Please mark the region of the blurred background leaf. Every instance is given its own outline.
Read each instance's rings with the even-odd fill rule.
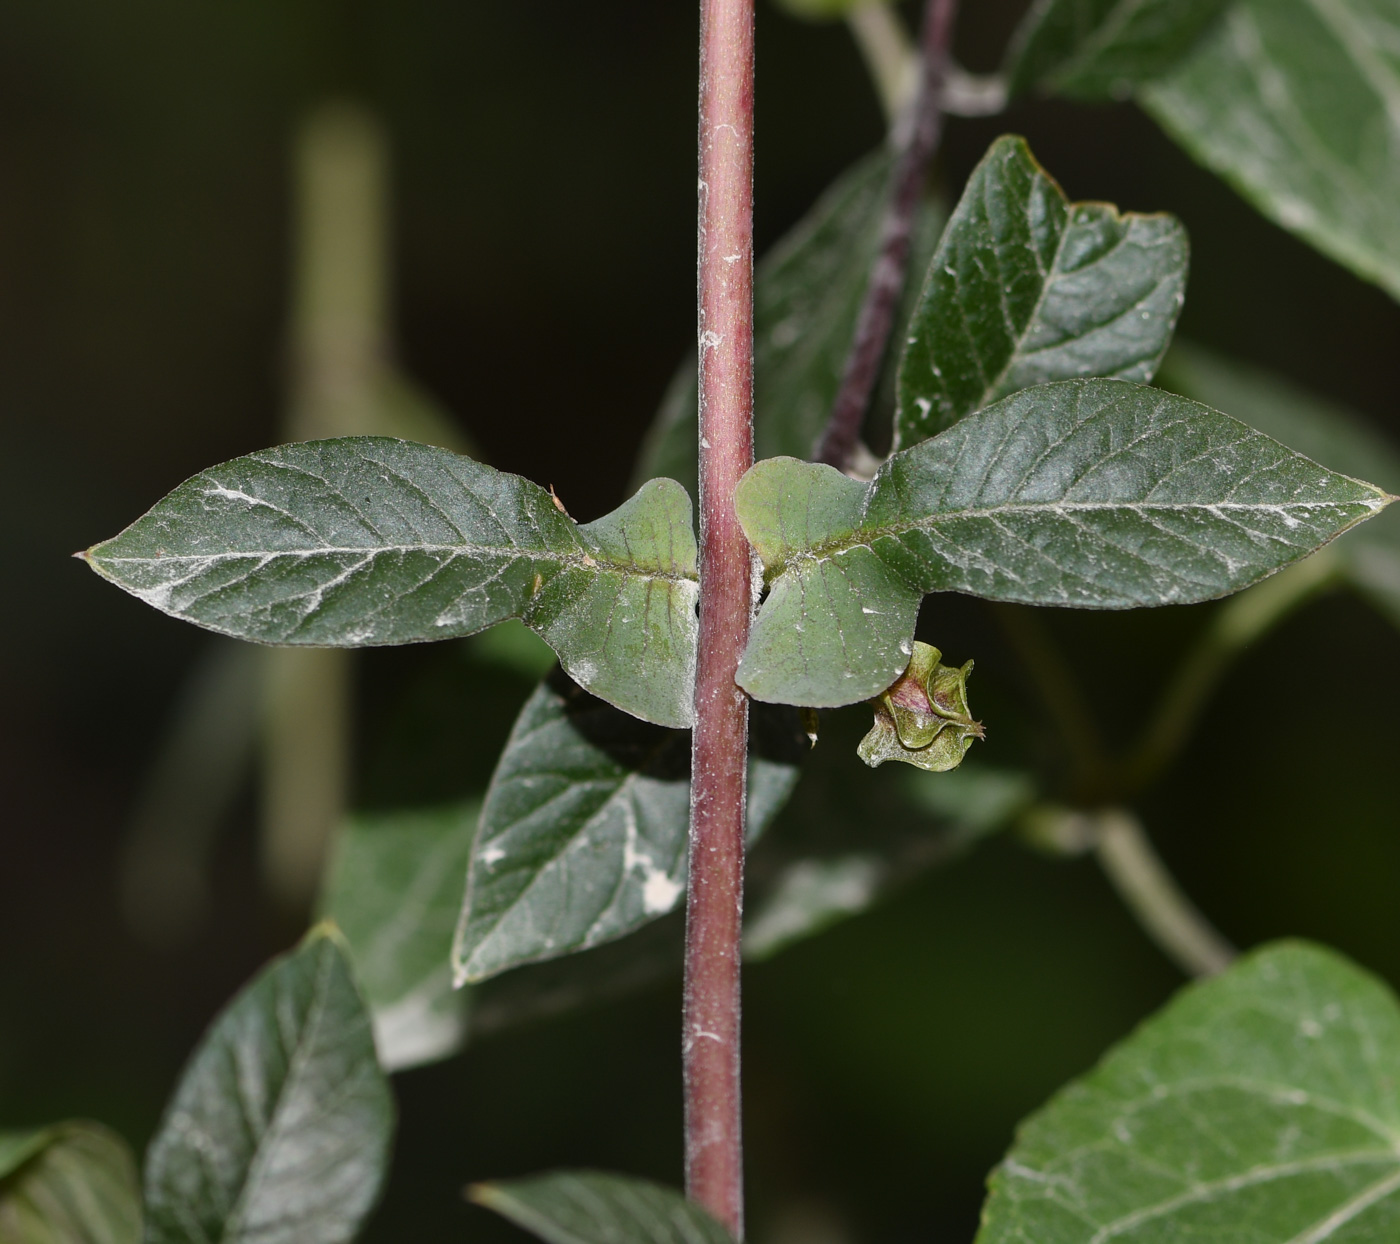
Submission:
[[[255,794],[242,782],[208,851],[206,920],[160,950],[128,934],[115,885],[125,825],[203,637],[95,583],[68,557],[195,471],[282,438],[295,211],[288,145],[327,98],[366,106],[392,143],[391,286],[397,364],[446,408],[492,464],[553,485],[575,517],[592,519],[623,501],[639,437],[694,338],[694,12],[682,6],[615,0],[589,6],[316,0],[192,6],[179,0],[12,0],[0,7],[0,396],[5,575],[43,603],[0,611],[0,1103],[6,1127],[95,1114],[143,1143],[201,1031],[236,989],[305,925],[269,900],[257,853]],[[986,1173],[1007,1147],[1014,1123],[1164,1000],[1181,977],[1139,932],[1088,859],[1046,859],[997,834],[943,868],[905,869],[885,900],[747,971],[745,1031],[753,1237],[889,1242],[973,1236]],[[1364,602],[1333,592],[1250,646],[1219,687],[1209,720],[1141,811],[1184,887],[1239,945],[1302,932],[1400,982],[1393,879],[1400,871],[1393,774],[1400,684],[1394,628]],[[366,1241],[520,1240],[516,1228],[462,1202],[462,1183],[558,1167],[624,1169],[675,1186],[680,1178],[676,976],[564,1009],[548,1005],[580,986],[541,979],[668,931],[664,920],[614,945],[503,975],[474,996],[472,1052],[395,1077],[403,1117],[394,1176]],[[1193,261],[1182,334],[1358,412],[1395,443],[1394,356],[1400,305],[1259,214],[1134,107],[1025,99],[1003,117],[951,119],[936,181],[952,200],[996,136],[1019,132],[1073,198],[1176,213],[1191,234]],[[502,628],[460,643],[356,654],[350,808],[424,808],[482,795],[509,726],[544,670],[503,653],[514,641]],[[757,249],[770,251],[840,174],[883,142],[887,123],[845,25],[799,23],[761,4]],[[790,863],[945,842],[896,780],[855,758],[867,711],[826,713],[804,780],[749,861],[754,897]],[[1039,610],[1110,738],[1132,738],[1183,653],[1219,610],[1213,604],[1127,616]],[[958,662],[976,658],[975,705],[989,729],[980,764],[1062,781],[1062,747],[1000,626],[977,602],[940,595],[925,602],[918,635]],[[1322,774],[1287,751],[1300,653],[1329,660],[1334,714],[1348,726]],[[963,4],[955,51],[969,71],[995,71],[1024,0]],[[917,5],[890,8],[912,29]]]
[[[141,1194],[135,1161],[126,1143],[107,1128],[91,1122],[67,1122],[29,1133],[0,1132],[0,1240],[5,1244],[137,1244],[141,1236]]]

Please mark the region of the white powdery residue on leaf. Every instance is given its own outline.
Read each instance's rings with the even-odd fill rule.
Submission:
[[[669,876],[667,872],[658,866],[651,855],[638,849],[639,836],[634,811],[629,807],[627,811],[627,820],[623,862],[624,873],[629,873],[636,868],[642,875],[642,900],[644,912],[651,915],[665,914],[672,909],[683,891],[683,885]]]

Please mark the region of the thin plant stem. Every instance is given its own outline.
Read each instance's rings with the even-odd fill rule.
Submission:
[[[1326,548],[1223,604],[1171,679],[1154,716],[1122,768],[1117,788],[1124,793],[1136,792],[1154,781],[1176,757],[1224,673],[1245,648],[1259,639],[1287,615],[1335,581],[1338,565],[1332,551]]]
[[[734,679],[747,638],[754,604],[749,546],[737,519],[733,498],[740,478],[752,464],[753,318],[752,205],[754,90],[754,0],[701,0],[698,263],[699,268],[700,562],[699,644],[693,741],[683,1029],[687,1193],[741,1240],[744,1226],[740,1078],[740,958],[748,718],[747,701]]]
[[[846,12],[846,21],[877,90],[888,122],[893,125],[909,108],[919,83],[920,58],[895,8],[885,0],[869,0]]]
[[[927,0],[920,42],[920,80],[914,104],[895,131],[900,154],[896,164],[892,196],[885,216],[879,253],[868,283],[842,380],[815,459],[845,471],[855,456],[864,419],[885,358],[907,269],[912,233],[927,167],[938,146],[943,126],[943,91],[958,0]]]
[[[1236,951],[1185,895],[1155,850],[1138,818],[1123,808],[1109,808],[1095,815],[1094,851],[1106,875],[1146,933],[1186,974],[1198,977],[1213,975],[1223,970],[1236,956]]]

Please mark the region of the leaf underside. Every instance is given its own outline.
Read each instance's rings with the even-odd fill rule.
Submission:
[[[1227,180],[1263,214],[1400,299],[1400,114],[1400,10],[1392,0],[1236,0],[1226,17],[1177,68],[1139,91],[1142,104],[1192,156]]]
[[[480,980],[519,965],[582,950],[616,938],[673,909],[685,893],[689,813],[690,735],[637,722],[589,695],[557,673],[542,683],[522,710],[492,778],[473,850],[453,959],[458,981]],[[806,744],[793,718],[781,713],[782,722],[770,727],[756,714],[748,786],[749,840],[759,834],[785,802],[797,780],[797,763]]]
[[[385,1071],[398,1071],[456,1054],[466,1041],[469,993],[453,989],[450,955],[461,894],[481,805],[474,799],[439,807],[356,815],[340,828],[321,900],[321,913],[340,927],[349,946],[355,974],[371,1009],[376,1049]]]
[[[1063,381],[1023,391],[892,457],[867,486],[823,466],[779,458],[758,464],[742,479],[735,501],[746,534],[762,558],[769,589],[739,668],[737,681],[756,699],[823,707],[866,700],[887,687],[908,663],[920,599],[930,591],[957,591],[1001,601],[1092,608],[1122,608],[1202,601],[1237,591],[1316,549],[1389,503],[1384,491],[1329,471],[1233,419],[1176,395],[1118,380]]]
[[[1088,99],[1122,97],[1133,87],[1167,70],[1187,52],[1231,0],[1039,0],[1012,39],[1004,72],[1013,96],[1038,85],[1064,95]]]
[[[411,643],[469,635],[508,618],[520,617],[550,643],[577,681],[624,710],[664,725],[685,726],[692,719],[698,585],[690,499],[675,481],[654,479],[614,513],[581,527],[559,510],[546,489],[446,450],[388,438],[352,437],[281,446],[230,461],[193,476],[121,534],[88,550],[87,559],[96,571],[165,613],[225,634],[265,643],[349,647]]]
[[[678,1192],[644,1180],[592,1172],[559,1172],[528,1179],[472,1187],[472,1198],[550,1244],[733,1244],[731,1236],[720,1224]]]
[[[315,930],[296,952],[273,962],[218,1017],[192,1057],[149,1152],[146,1172],[147,1244],[182,1244],[213,1239],[231,1244],[338,1244],[352,1239],[378,1195],[385,1173],[393,1124],[393,1099],[376,1058],[369,1017],[336,938]]]
[[[141,1200],[135,1161],[127,1145],[119,1136],[99,1124],[71,1121],[28,1133],[0,1133],[0,1240],[7,1244],[137,1244],[141,1236]]]
[[[1253,954],[1219,977],[1189,988],[1025,1123],[1005,1160],[994,1173],[977,1244],[1162,1244],[1178,1241],[1247,1241],[1251,1244],[1375,1244],[1400,1239],[1400,1008],[1388,987],[1332,952],[1302,943],[1279,943]]]
[[[1008,135],[997,140],[974,171],[935,254],[910,325],[898,376],[896,447],[913,445],[997,400],[1028,387],[1057,380],[1102,376],[1149,382],[1166,349],[1183,302],[1189,251],[1184,227],[1171,215],[1120,214],[1111,204],[1073,203],[1035,160],[1023,139]]]

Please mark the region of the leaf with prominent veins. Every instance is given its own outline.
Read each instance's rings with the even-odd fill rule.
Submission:
[[[1330,951],[1302,943],[1279,943],[1251,955],[1215,979],[1190,987],[1106,1056],[1097,1068],[1067,1087],[1021,1126],[1011,1151],[994,1174],[977,1244],[1144,1244],[1172,1241],[1248,1241],[1252,1244],[1355,1244],[1400,1240],[1400,1006],[1387,986]]]
[[[1169,343],[1182,304],[1188,265],[1188,244],[1183,226],[1171,215],[1125,213],[1105,203],[1072,203],[1036,161],[1023,139],[1008,135],[996,141],[971,176],[930,265],[899,367],[896,447],[912,445],[997,400],[1032,385],[1058,380],[1102,376],[1143,382],[1150,381]]]
[[[636,722],[583,692],[557,673],[543,682],[522,710],[493,777],[474,844],[453,960],[458,982],[480,980],[521,964],[562,956],[615,939],[672,910],[685,893],[690,794],[690,738],[685,733]],[[797,763],[807,746],[792,713],[791,730],[772,725],[773,709],[756,715],[748,785],[748,833],[752,840],[786,801],[798,777]]]
[[[1193,157],[1222,176],[1267,217],[1400,299],[1400,58],[1400,7],[1392,0],[1236,0],[1219,25],[1169,74],[1142,87],[1137,100]]]
[[[891,458],[868,485],[823,466],[778,458],[759,463],[741,481],[736,498],[739,519],[763,561],[768,592],[738,671],[738,683],[757,699],[817,707],[841,705],[872,697],[892,683],[908,664],[920,600],[929,591],[957,591],[1001,601],[1092,608],[1120,608],[1194,602],[1230,594],[1307,554],[1386,506],[1392,498],[1374,486],[1331,472],[1228,416],[1175,395],[1120,380],[1063,381],[1020,392]]]
[[[368,1016],[336,934],[324,926],[313,930],[296,951],[274,961],[221,1012],[191,1058],[146,1157],[147,1244],[344,1244],[354,1238],[378,1195],[387,1168],[394,1123],[393,1097],[376,1057]]]
[[[518,616],[550,643],[576,681],[628,712],[662,725],[685,726],[691,721],[696,638],[697,558],[689,498],[674,480],[653,480],[614,513],[581,527],[560,510],[545,488],[446,450],[387,438],[355,437],[279,446],[208,469],[183,483],[128,529],[84,554],[93,569],[162,611],[221,633],[264,643],[345,646],[405,644],[467,635]]]

